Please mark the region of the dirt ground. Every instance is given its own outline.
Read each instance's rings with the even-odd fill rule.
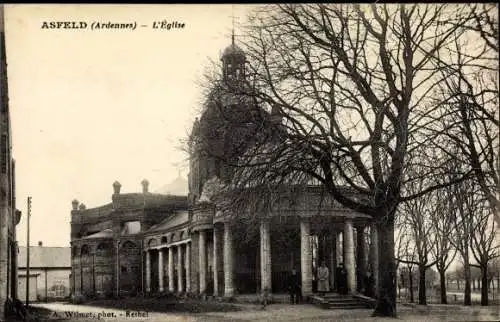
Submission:
[[[372,309],[344,310],[325,310],[309,304],[298,305],[278,304],[269,305],[264,309],[258,305],[244,304],[235,304],[188,300],[173,306],[161,303],[156,306],[162,306],[167,310],[148,310],[152,302],[141,303],[135,300],[135,307],[129,307],[127,301],[108,301],[99,305],[77,305],[65,303],[43,303],[33,305],[37,308],[47,309],[39,321],[76,321],[85,322],[98,320],[103,321],[180,321],[184,322],[193,321],[230,321],[234,322],[241,321],[364,321],[420,321],[424,322],[441,321],[500,321],[500,311],[498,307],[482,307],[478,306],[468,307],[449,305],[410,306],[402,305],[398,306],[398,318],[371,318]]]

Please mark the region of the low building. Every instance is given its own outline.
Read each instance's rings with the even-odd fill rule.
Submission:
[[[39,246],[30,246],[29,275],[29,301],[42,301],[61,300],[70,296],[71,266],[71,247],[44,247],[40,241]],[[18,278],[18,296],[21,301],[26,301],[26,281],[27,277],[26,266],[27,247],[23,246],[19,247]]]

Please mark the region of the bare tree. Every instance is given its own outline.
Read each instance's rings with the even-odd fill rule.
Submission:
[[[485,209],[484,203],[479,203],[476,214],[474,217],[474,227],[472,237],[471,250],[481,272],[481,305],[488,306],[488,293],[489,277],[488,270],[493,259],[497,258],[500,254],[499,252],[500,248],[495,239],[495,223],[492,221],[493,217],[490,209]]]
[[[496,291],[497,293],[500,292],[500,257],[497,257],[490,262],[488,270],[488,277],[492,287],[492,291],[494,292]]]
[[[453,196],[453,201],[454,209],[452,209],[450,214],[454,223],[455,233],[454,238],[450,239],[450,241],[460,254],[463,262],[464,277],[465,281],[464,294],[464,305],[471,305],[471,254],[470,250],[472,245],[472,237],[474,233],[474,218],[479,202],[478,192],[473,187],[477,187],[472,180],[469,180],[453,186],[449,188],[450,196]]]
[[[443,74],[445,81],[437,87],[441,93],[443,112],[440,116],[444,125],[437,128],[438,132],[446,134],[451,142],[460,147],[460,152],[455,157],[469,166],[474,172],[477,181],[488,202],[497,224],[500,225],[500,202],[498,192],[500,188],[500,163],[499,154],[500,150],[498,96],[498,6],[490,4],[472,4],[471,9],[471,19],[463,20],[460,29],[466,32],[453,35],[454,41],[450,43],[447,52],[443,50],[435,56],[436,67]],[[447,143],[440,149],[447,150]],[[458,25],[453,20],[448,24]]]
[[[231,92],[247,97],[252,103],[270,112],[274,127],[270,135],[256,134],[245,147],[243,154],[235,160],[233,179],[229,185],[235,197],[238,191],[253,202],[268,197],[261,193],[263,187],[309,184],[314,181],[339,203],[348,208],[372,216],[378,229],[380,256],[378,271],[380,283],[377,305],[373,315],[396,316],[396,275],[394,231],[397,210],[400,203],[414,199],[450,184],[446,181],[428,181],[417,193],[407,193],[402,190],[406,183],[416,180],[406,170],[410,165],[421,162],[415,158],[408,158],[408,154],[419,149],[426,140],[426,115],[435,113],[437,106],[432,96],[437,94],[433,89],[444,81],[433,60],[441,49],[449,47],[450,36],[460,31],[461,23],[446,25],[452,15],[454,20],[470,19],[465,6],[425,5],[287,5],[271,6],[253,16],[246,34],[244,47],[249,61],[247,82],[243,85],[230,86]],[[431,176],[439,165],[430,165],[425,176]],[[457,183],[467,177],[466,171],[454,179]],[[233,209],[240,203],[231,202]]]
[[[439,203],[435,196],[437,191],[418,197],[402,203],[400,216],[404,217],[404,223],[411,232],[411,237],[415,246],[415,258],[412,263],[418,267],[419,285],[418,303],[422,305],[427,305],[426,290],[426,270],[436,264],[436,260],[431,257],[436,246],[436,240],[433,233],[434,231],[432,218],[439,207]],[[428,178],[421,176],[419,179],[407,184],[405,188],[411,194],[415,194],[422,190],[426,185]],[[402,260],[403,263],[409,260]]]
[[[396,228],[396,251],[395,256],[398,269],[399,267],[400,274],[399,278],[402,285],[408,291],[406,292],[410,297],[409,301],[414,303],[414,268],[417,264],[416,259],[416,255],[414,239],[412,235],[413,233],[408,225],[400,218],[398,218]]]
[[[455,279],[457,286],[457,290],[460,290],[460,283],[463,279],[465,282],[465,277],[464,268],[463,266],[459,266],[457,267],[456,268],[454,272],[453,270],[453,276]]]
[[[446,194],[450,191],[446,189],[436,191],[435,197],[436,199],[436,207],[435,211],[431,216],[431,220],[434,232],[433,233],[436,245],[432,250],[434,258],[436,259],[436,266],[440,279],[440,295],[442,304],[447,304],[447,277],[446,272],[455,258],[457,251],[449,240],[454,238],[454,226],[453,217],[449,215],[453,208],[451,204],[452,197]],[[459,286],[458,279],[457,277],[457,286]]]
[[[471,4],[474,19],[469,23],[465,27],[479,34],[489,48],[497,52],[499,51],[498,17],[498,6],[495,4],[489,3],[483,3],[481,4]]]

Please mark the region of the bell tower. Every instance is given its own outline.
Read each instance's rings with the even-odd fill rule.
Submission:
[[[246,57],[244,51],[235,44],[235,39],[234,30],[233,28],[232,37],[232,41],[231,45],[226,48],[223,53],[221,60],[223,64],[223,78],[225,82],[240,81],[245,78],[245,69]]]

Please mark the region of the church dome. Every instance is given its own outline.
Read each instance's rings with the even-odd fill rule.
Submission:
[[[222,57],[222,59],[225,59],[227,57],[234,56],[245,57],[245,52],[238,46],[237,46],[234,42],[226,48],[223,52]]]

